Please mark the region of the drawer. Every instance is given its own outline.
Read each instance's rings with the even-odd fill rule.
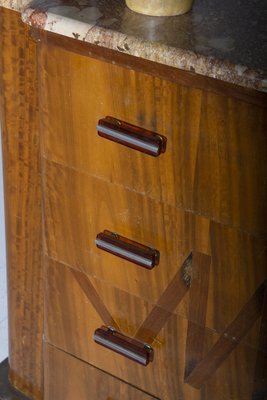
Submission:
[[[139,390],[132,386],[123,382],[104,372],[50,345],[46,342],[44,346],[45,370],[45,400],[73,400],[77,399],[82,400],[136,400],[152,400],[156,398]]]
[[[267,114],[259,107],[228,97],[184,86],[165,80],[97,60],[70,53],[60,49],[51,47],[48,53],[42,51],[41,60],[43,67],[40,71],[40,80],[42,85],[40,107],[42,124],[43,152],[46,157],[57,162],[89,173],[143,194],[158,201],[188,210],[218,222],[239,228],[259,236],[267,236],[267,188],[264,183],[267,177],[267,138],[266,134]],[[101,137],[97,135],[96,127],[98,120],[108,115],[163,135],[167,138],[166,152],[158,157],[152,157]]]
[[[144,391],[163,400],[207,400],[212,399],[251,400],[252,391],[258,387],[258,381],[254,379],[255,371],[259,371],[264,362],[263,353],[241,343],[235,341],[170,313],[166,318],[162,326],[158,325],[146,330],[142,330],[143,322],[153,310],[154,306],[140,299],[54,261],[46,260],[45,285],[45,340],[60,349]],[[103,325],[114,327],[120,332],[130,338],[134,337],[144,343],[148,343],[154,349],[154,359],[146,366],[141,365],[96,343],[92,337],[96,329]],[[261,390],[266,389],[266,378],[261,373],[257,377],[261,382]]]
[[[44,188],[46,253],[51,257],[110,284],[126,292],[134,295],[154,304],[158,303],[166,310],[194,320],[189,308],[190,304],[202,301],[204,310],[203,323],[208,327],[221,333],[238,316],[245,305],[252,299],[255,292],[263,283],[267,275],[267,250],[266,243],[250,235],[162,203],[140,194],[83,173],[47,161],[45,165]],[[107,252],[97,248],[95,243],[96,235],[106,229],[156,249],[160,252],[159,265],[150,270],[141,267]],[[189,296],[189,289],[184,278],[184,262],[192,251],[204,255],[204,265],[194,264],[188,276],[195,277],[194,289],[195,297]]]

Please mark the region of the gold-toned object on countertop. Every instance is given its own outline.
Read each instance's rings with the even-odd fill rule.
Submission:
[[[134,11],[142,14],[154,16],[171,16],[176,15],[183,14],[189,11],[192,6],[193,0],[150,0],[146,1],[142,0],[126,0],[126,3],[129,8]]]

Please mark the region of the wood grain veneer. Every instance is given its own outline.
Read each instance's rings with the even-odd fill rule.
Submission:
[[[43,385],[42,340],[43,326],[43,279],[41,251],[42,234],[41,229],[41,192],[40,177],[37,90],[36,45],[30,37],[29,30],[21,21],[20,14],[0,7],[0,107],[4,172],[5,205],[6,223],[8,288],[9,324],[9,358],[11,382],[19,389],[35,399],[42,399]]]
[[[104,323],[96,307],[90,301],[74,278],[72,269],[54,261],[47,259],[46,274],[46,340],[57,347],[108,372],[117,377],[164,400],[191,399],[195,400],[226,399],[235,400],[241,398],[245,400],[250,400],[254,385],[254,374],[257,357],[257,350],[228,338],[221,336],[206,328],[203,337],[203,360],[209,368],[201,372],[208,372],[197,389],[184,381],[186,340],[188,321],[171,314],[157,336],[148,341],[154,348],[154,360],[146,367],[141,366],[95,343],[92,338],[94,330]],[[119,328],[125,335],[138,337],[138,330],[147,316],[153,309],[153,305],[106,284],[93,277],[87,277],[110,312],[110,316],[115,320]],[[215,354],[223,354],[223,358],[218,359]]]
[[[186,377],[186,382],[193,386],[193,387],[200,388],[213,371],[217,369],[218,367],[241,341],[248,331],[262,315],[263,305],[266,289],[266,283],[264,282],[256,291],[252,297],[243,307],[238,315],[225,330],[224,332],[216,343],[208,353],[206,357],[200,357],[195,366],[191,364],[191,369]],[[187,345],[194,347],[196,343],[187,342]],[[200,334],[199,338],[204,342],[204,336]],[[188,349],[191,353],[192,350],[189,346]],[[264,383],[266,388],[266,380]]]
[[[139,390],[88,364],[46,343],[45,348],[45,400],[72,400],[76,399],[83,400],[93,399],[102,400],[118,400],[122,399],[133,400],[152,400],[156,398]]]
[[[44,180],[45,230],[47,255],[90,275],[95,276],[123,290],[156,304],[165,290],[169,287],[187,257],[194,250],[211,256],[212,260],[208,280],[206,296],[208,296],[205,324],[221,333],[235,317],[265,279],[267,266],[266,242],[235,229],[212,222],[187,212],[156,201],[143,195],[97,178],[51,162],[47,160],[44,164],[45,172]],[[158,266],[149,271],[96,248],[95,243],[96,234],[106,228],[142,243],[157,248],[160,252],[160,262]],[[188,299],[184,283],[177,280],[182,300],[175,310],[180,315],[188,317]],[[168,311],[172,311],[167,303],[161,305]],[[198,274],[200,283],[203,277],[202,272]],[[248,339],[252,344],[254,339]],[[193,321],[200,322],[192,317]]]
[[[265,133],[267,126],[267,114],[264,108],[225,95],[185,86],[163,79],[108,63],[82,56],[51,46],[43,45],[40,54],[41,115],[43,134],[43,153],[47,158],[102,178],[109,182],[120,184],[154,199],[163,201],[168,204],[186,209],[221,223],[236,227],[261,237],[267,237],[267,186],[262,184],[267,178],[267,137]],[[166,152],[156,159],[98,136],[96,130],[97,121],[107,115],[114,117],[159,133],[167,138]]]
[[[265,290],[264,298],[262,306],[262,317],[259,335],[259,348],[260,350],[257,356],[256,366],[254,375],[254,379],[253,400],[257,400],[257,398],[262,398],[266,397],[267,377],[267,343],[266,339],[267,335],[267,290]]]
[[[216,79],[197,74],[193,72],[186,71],[140,58],[92,44],[50,32],[32,28],[32,35],[36,40],[84,56],[101,60],[122,66],[129,69],[148,73],[154,76],[166,79],[166,76],[171,81],[190,87],[194,87],[215,93],[228,95],[238,99],[243,100],[251,104],[256,104],[267,108],[267,98],[266,93],[246,88]]]
[[[4,157],[10,323],[10,354],[11,380],[20,389],[35,399],[60,400],[92,397],[99,400],[160,398],[164,400],[238,400],[254,400],[266,397],[266,325],[267,213],[265,205],[267,198],[267,136],[266,95],[108,50],[55,35],[32,30],[34,38],[41,41],[36,52],[36,44],[29,38],[29,29],[23,26],[18,13],[1,9],[0,97]],[[96,122],[106,114],[164,135],[167,139],[166,152],[156,159],[103,139],[96,134]],[[160,250],[160,264],[151,271],[144,270],[95,248],[95,236],[106,229]],[[155,351],[155,360],[145,368],[94,343],[91,335],[103,323],[151,344]],[[42,238],[46,257],[44,290],[42,264]],[[41,359],[43,330],[45,341],[45,360]],[[45,290],[45,331],[43,325],[43,294]],[[45,368],[45,395],[43,391],[43,364]],[[40,155],[38,123],[42,139]],[[44,217],[44,229],[42,233],[42,210]],[[39,64],[37,75],[36,58]]]

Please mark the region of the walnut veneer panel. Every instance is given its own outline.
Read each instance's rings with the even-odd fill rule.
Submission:
[[[182,292],[180,304],[175,309],[179,315],[188,316],[188,297],[182,277],[182,264],[192,250],[211,255],[212,263],[209,271],[206,291],[208,291],[206,325],[221,333],[235,317],[266,278],[267,256],[266,242],[232,228],[208,221],[203,218],[154,200],[141,194],[77,171],[46,161],[44,165],[44,191],[46,250],[48,255],[57,260],[106,281],[115,286],[153,303],[157,303],[163,292],[169,288],[172,281],[176,282],[178,292]],[[96,248],[95,242],[96,234],[107,229],[147,245],[154,247],[160,251],[160,265],[149,271]],[[199,272],[199,282],[206,277]],[[164,307],[169,307],[164,302]]]
[[[93,399],[102,400],[150,400],[157,399],[107,374],[100,370],[95,368],[88,364],[46,343],[44,346],[45,370],[45,400],[72,400],[76,399],[83,400]]]
[[[198,325],[190,326],[187,320],[178,317],[170,313],[161,330],[155,333],[151,331],[146,337],[146,341],[152,344],[155,353],[153,362],[146,367],[140,365],[96,344],[92,338],[94,330],[103,324],[111,324],[127,335],[141,339],[139,335],[140,327],[147,316],[153,309],[153,305],[106,284],[96,279],[80,273],[59,263],[47,260],[46,277],[45,311],[46,340],[52,344],[100,368],[133,385],[165,400],[208,400],[212,399],[221,400],[226,398],[230,400],[251,400],[251,395],[255,384],[254,379],[257,357],[257,351],[241,343],[236,343],[228,339]],[[196,369],[196,374],[188,377],[188,384],[184,379],[185,372],[191,371],[196,364],[201,366],[201,362],[205,362],[204,375]],[[197,331],[200,338],[197,346],[192,346],[188,335],[193,331]],[[266,384],[266,376],[261,383]],[[83,280],[83,289],[80,285]],[[88,289],[85,294],[84,287]]]
[[[40,56],[41,68],[40,72],[42,123],[43,129],[43,150],[47,158],[89,172],[111,182],[115,182],[152,198],[193,211],[216,221],[243,229],[260,236],[267,236],[267,187],[263,184],[267,176],[267,142],[266,129],[267,114],[263,108],[233,98],[179,85],[162,79],[90,58],[81,56],[61,49],[43,45]],[[168,139],[166,153],[156,159],[98,137],[96,131],[98,119],[110,115],[120,119],[165,135]]]
[[[7,250],[8,285],[9,321],[9,353],[10,375],[12,383],[19,389],[35,399],[42,399],[42,382],[43,378],[42,363],[43,300],[43,287],[41,257],[41,195],[39,153],[39,138],[37,126],[37,116],[36,45],[29,37],[29,29],[21,21],[20,14],[0,7],[0,101],[4,173],[6,228]]]

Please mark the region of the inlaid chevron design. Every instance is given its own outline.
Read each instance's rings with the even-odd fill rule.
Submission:
[[[184,296],[189,290],[189,308],[184,377],[185,383],[199,390],[229,356],[252,327],[256,320],[261,317],[261,325],[259,335],[259,348],[255,370],[254,386],[252,400],[265,400],[267,395],[266,387],[267,361],[267,288],[266,280],[259,286],[253,295],[243,307],[235,318],[226,328],[217,341],[204,357],[203,353],[205,336],[206,318],[211,257],[200,252],[193,252],[188,256],[167,287],[134,336],[140,340],[151,344],[165,325]],[[118,326],[92,284],[88,276],[76,270],[71,271],[80,287],[106,325],[112,325],[115,329],[120,330]]]
[[[168,319],[186,294],[190,287],[190,275],[194,258],[199,259],[203,256],[210,260],[210,257],[196,253],[190,253],[180,268],[177,272],[168,286],[163,293],[160,298],[138,330],[135,336],[138,339],[148,343],[152,343],[166,323]],[[116,329],[120,330],[117,324],[114,320],[92,284],[88,276],[81,272],[76,270],[71,270],[77,282],[103,321],[107,325],[111,325]]]
[[[264,364],[266,364],[266,355],[262,351],[261,342],[263,342],[266,349],[266,281],[264,281],[257,289],[253,295],[243,307],[237,316],[228,326],[206,356],[202,358],[202,351],[204,336],[200,334],[197,347],[195,345],[195,354],[193,354],[194,345],[188,339],[186,352],[187,354],[187,362],[185,376],[185,382],[199,390],[208,378],[209,379],[237,346],[242,339],[248,332],[259,317],[262,315],[260,334],[260,351],[258,351],[258,358],[255,373],[255,384],[253,400],[265,400],[266,393],[266,367],[263,371]],[[188,337],[197,333],[199,334],[199,328],[189,323],[188,328]],[[260,386],[265,380],[265,387]],[[195,329],[196,331],[192,333]]]
[[[184,262],[181,267],[177,272],[172,280],[161,296],[157,303],[153,308],[137,332],[135,336],[140,340],[144,341],[151,344],[157,336],[166,323],[168,319],[172,314],[187,292],[190,288],[192,264],[193,257],[192,252]]]

